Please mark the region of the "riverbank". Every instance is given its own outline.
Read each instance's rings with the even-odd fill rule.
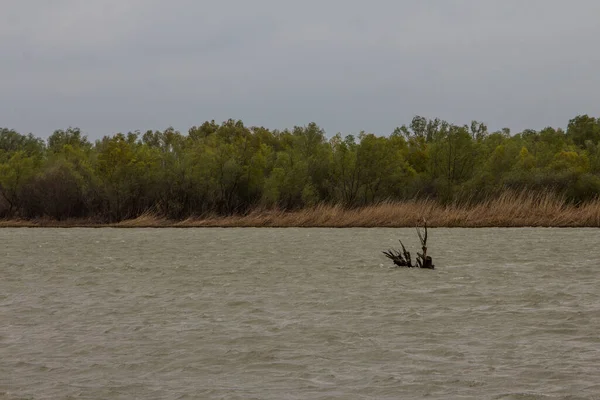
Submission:
[[[245,215],[229,216],[213,216],[190,218],[183,220],[173,220],[147,213],[137,218],[114,223],[102,223],[91,219],[81,220],[64,220],[60,221],[49,219],[21,220],[0,220],[0,227],[113,227],[117,228],[202,227],[328,227],[337,228],[360,227],[415,227],[424,216],[431,227],[600,227],[600,199],[577,206],[568,203],[562,198],[549,194],[512,194],[508,193],[482,203],[469,206],[452,205],[444,206],[430,200],[382,203],[365,207],[352,209],[331,205],[321,205],[313,208],[290,212],[275,210],[256,210]]]

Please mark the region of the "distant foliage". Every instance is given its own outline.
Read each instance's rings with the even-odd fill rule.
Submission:
[[[419,116],[385,136],[362,132],[352,135],[337,134],[330,137],[315,123],[283,131],[246,126],[240,120],[229,120],[219,124],[212,121],[190,128],[187,135],[170,128],[162,131],[118,133],[92,143],[77,127],[54,131],[47,141],[0,127],[0,218],[50,218],[54,219],[85,218],[108,222],[134,218],[148,212],[176,219],[198,216],[244,214],[258,208],[294,210],[325,204],[359,207],[388,201],[427,198],[442,204],[476,204],[489,199],[508,189],[555,193],[576,204],[597,198],[600,193],[600,119],[581,114],[570,120],[566,131],[547,127],[539,131],[528,130],[512,135],[508,129],[489,133],[486,125],[477,121],[461,126]]]

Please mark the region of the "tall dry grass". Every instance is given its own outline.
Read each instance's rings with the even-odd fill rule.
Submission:
[[[425,218],[430,226],[443,227],[509,227],[528,226],[551,227],[600,227],[600,199],[580,205],[569,204],[563,197],[549,193],[505,192],[497,197],[475,205],[453,204],[445,206],[431,200],[419,200],[399,202],[386,202],[355,209],[347,209],[341,206],[321,205],[314,208],[291,212],[273,211],[256,211],[245,216],[219,217],[199,219],[190,219],[179,223],[180,226],[227,226],[248,227],[252,226],[281,227],[413,227]]]
[[[337,205],[323,205],[296,211],[290,211],[258,209],[245,215],[231,216],[211,216],[190,218],[179,221],[169,220],[153,213],[146,213],[137,218],[112,224],[97,223],[91,220],[54,221],[45,219],[29,221],[23,220],[0,221],[0,227],[42,227],[46,226],[65,227],[155,227],[341,227],[413,227],[426,217],[429,226],[436,227],[522,227],[526,226],[545,227],[600,227],[600,198],[580,205],[569,204],[565,198],[551,193],[505,192],[497,197],[478,204],[470,205],[460,204],[442,205],[432,200],[420,200],[397,202],[385,202],[360,208],[347,208]]]

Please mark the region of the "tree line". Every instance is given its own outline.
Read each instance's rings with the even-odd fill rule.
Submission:
[[[363,132],[353,135],[337,134],[329,138],[316,123],[284,130],[271,130],[263,127],[247,126],[241,121],[231,119],[220,124],[211,121],[192,127],[186,134],[173,130],[119,133],[91,142],[77,127],[54,131],[46,140],[0,127],[0,218],[88,218],[111,222],[134,218],[148,212],[175,219],[197,216],[242,214],[258,208],[299,209],[325,203],[356,207],[387,201],[428,198],[443,204],[453,202],[469,203],[480,202],[507,190],[551,191],[564,196],[568,201],[579,203],[597,198],[600,193],[600,119],[580,114],[569,121],[566,130],[549,127],[512,134],[508,129],[488,133],[486,124],[476,121],[463,125],[417,116],[407,125],[402,125],[386,136]]]

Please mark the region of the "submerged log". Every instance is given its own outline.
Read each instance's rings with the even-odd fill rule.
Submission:
[[[399,267],[433,269],[435,268],[431,257],[427,255],[427,238],[428,240],[427,224],[424,219],[424,233],[421,233],[420,227],[416,227],[417,233],[421,243],[422,253],[417,252],[416,263],[413,265],[410,252],[408,252],[400,239],[399,241],[403,250],[397,250],[391,249],[383,252],[388,258],[392,260],[395,265]]]

